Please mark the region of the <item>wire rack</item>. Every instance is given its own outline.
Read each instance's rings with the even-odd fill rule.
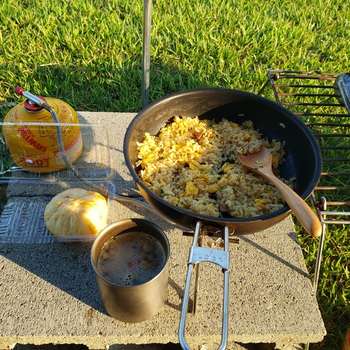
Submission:
[[[269,85],[272,89],[276,102],[293,112],[306,124],[315,137],[319,145],[323,162],[321,177],[311,196],[311,200],[322,224],[322,234],[320,238],[316,260],[314,280],[314,287],[317,288],[319,276],[326,227],[330,224],[341,225],[349,225],[350,189],[349,171],[350,155],[349,112],[339,92],[338,84],[340,73],[325,73],[317,71],[296,71],[267,69],[268,80],[260,92],[261,95]]]

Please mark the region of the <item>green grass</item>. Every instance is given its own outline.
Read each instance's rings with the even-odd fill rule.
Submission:
[[[310,346],[311,349],[340,349],[346,331],[349,326],[350,315],[349,302],[350,298],[349,281],[349,267],[350,253],[348,227],[339,225],[327,225],[327,235],[325,241],[324,250],[317,295],[319,304],[324,322],[328,333],[323,342]],[[309,237],[305,234],[299,231],[299,240],[303,249],[306,263],[312,277],[315,264],[315,253],[318,241]]]
[[[307,70],[315,68],[326,71],[345,71],[349,66],[348,43],[350,28],[348,16],[350,5],[341,0],[273,1],[216,0],[204,3],[197,0],[175,0],[170,3],[163,1],[154,1],[152,11],[150,100],[154,100],[168,93],[188,88],[215,86],[234,88],[256,92],[265,80],[266,67]],[[4,0],[0,6],[1,33],[0,40],[0,101],[12,101],[16,98],[13,92],[14,86],[18,84],[31,92],[66,99],[76,110],[138,111],[141,107],[142,35],[143,1],[128,0],[110,1],[85,0],[20,1]]]
[[[185,0],[162,1],[157,0],[153,2],[151,44],[150,102],[169,93],[190,88],[214,86],[244,90],[257,93],[266,81],[266,68],[301,70],[316,69],[327,72],[349,72],[350,3],[343,0],[272,0],[268,1],[246,0],[215,0],[211,1]],[[137,112],[141,107],[143,2],[134,0],[5,0],[0,3],[0,103],[22,101],[13,91],[18,84],[34,94],[59,98],[71,104],[75,110]],[[350,326],[349,297],[349,249],[347,227],[331,226],[326,239],[318,297],[328,334],[323,343],[310,346],[314,349],[334,350],[339,348],[345,331]],[[299,236],[309,269],[313,270],[316,242],[300,230]],[[8,109],[0,107],[0,121],[6,114]]]

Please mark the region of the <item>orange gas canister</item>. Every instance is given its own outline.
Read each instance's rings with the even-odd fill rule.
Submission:
[[[15,164],[25,170],[33,172],[44,173],[60,170],[67,168],[66,162],[59,151],[59,147],[57,137],[57,131],[54,119],[51,113],[41,105],[35,103],[28,98],[26,101],[17,105],[9,111],[4,120],[3,131],[5,141]],[[77,114],[71,106],[65,102],[59,99],[46,97],[46,98],[34,96],[52,108],[56,113],[59,123],[64,152],[70,163],[74,163],[82,153],[83,147],[82,137]],[[19,94],[23,94],[21,89]],[[26,94],[33,96],[29,93]]]

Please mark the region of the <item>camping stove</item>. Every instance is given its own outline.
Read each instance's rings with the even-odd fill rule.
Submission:
[[[325,73],[317,71],[296,71],[267,69],[268,80],[259,93],[263,93],[269,84],[272,89],[275,100],[280,104],[294,113],[307,125],[317,139],[321,151],[323,166],[320,180],[310,198],[322,224],[322,234],[319,241],[315,267],[314,286],[317,290],[326,226],[330,224],[343,225],[350,224],[349,215],[350,197],[349,166],[350,160],[349,105],[347,98],[347,93],[343,78],[345,76],[345,84],[349,78],[349,74]]]

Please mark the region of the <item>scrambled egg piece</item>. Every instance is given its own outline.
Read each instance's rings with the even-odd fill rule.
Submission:
[[[192,181],[188,181],[186,184],[185,193],[186,191],[186,196],[191,195],[197,195],[199,190],[198,189],[194,184]]]

